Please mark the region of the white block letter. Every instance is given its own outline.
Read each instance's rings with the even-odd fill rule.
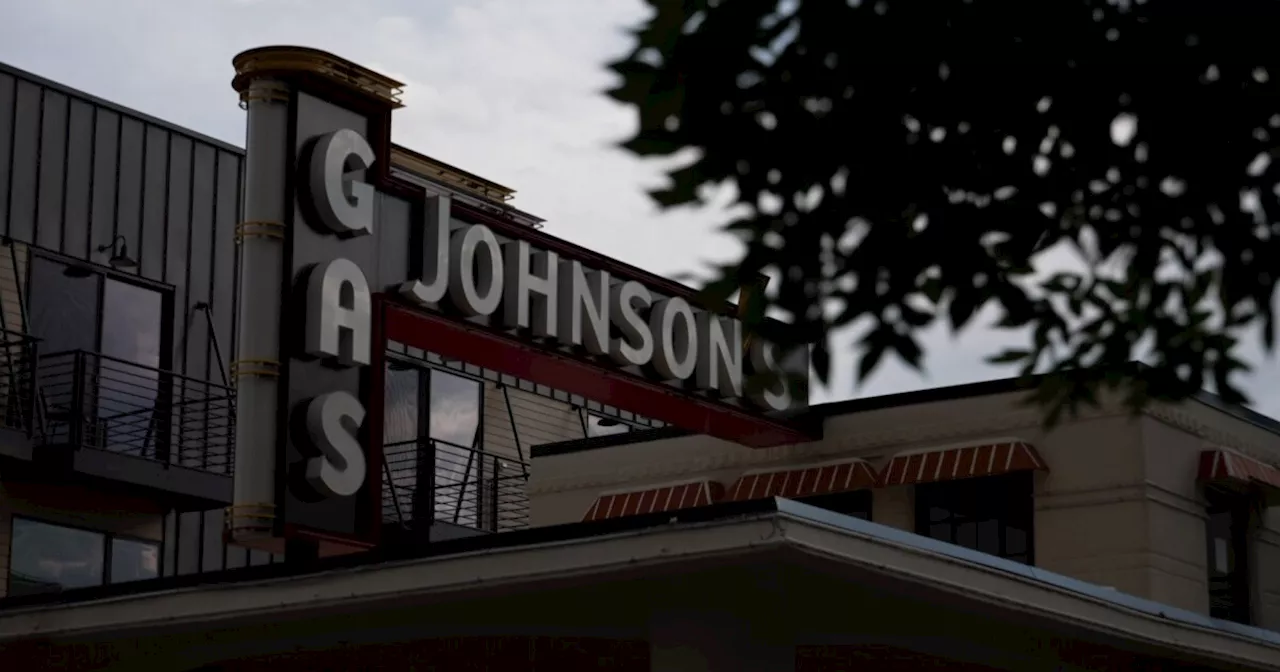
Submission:
[[[437,304],[444,298],[449,284],[449,242],[451,211],[451,199],[447,196],[429,196],[425,199],[424,236],[422,256],[423,262],[422,278],[418,280],[411,280],[402,284],[399,289],[400,294],[411,301],[420,305]]]
[[[502,299],[503,283],[503,262],[498,241],[492,232],[484,225],[470,225],[453,233],[450,240],[449,281],[448,295],[454,307],[467,316],[490,315],[496,311]]]
[[[653,355],[653,339],[640,312],[649,307],[652,301],[651,293],[639,282],[627,281],[610,288],[610,322],[622,336],[610,342],[609,353],[613,360],[620,365],[642,366],[648,363]]]
[[[312,356],[334,360],[342,366],[367,365],[370,361],[371,298],[366,279],[358,266],[349,260],[338,258],[312,266],[307,278],[306,297],[305,351]]]
[[[308,484],[321,494],[328,497],[343,497],[355,494],[364,483],[366,475],[365,456],[356,436],[366,416],[365,409],[355,397],[343,390],[320,395],[309,402],[306,409],[306,428],[313,448],[321,454],[307,461],[305,476]]]
[[[558,339],[566,345],[583,347],[591,355],[603,355],[609,352],[610,278],[604,271],[586,270],[578,261],[564,260],[560,262],[560,272],[558,292]]]
[[[775,345],[755,337],[750,345],[750,356],[754,374],[763,378],[767,385],[756,384],[751,399],[763,408],[775,411],[784,411],[790,408],[792,401],[788,374],[777,360]]]
[[[728,317],[723,317],[704,311],[697,314],[698,355],[696,373],[696,385],[699,389],[717,391],[723,396],[734,398],[742,396],[742,347],[741,324],[738,320]]]
[[[541,338],[555,337],[557,328],[557,304],[558,256],[552,252],[534,249],[525,241],[515,241],[503,244],[505,269],[503,323],[507,328],[529,329],[534,336]]]
[[[695,332],[696,326],[692,309],[684,299],[677,297],[657,301],[650,314],[649,328],[656,345],[652,360],[653,368],[666,380],[683,380],[694,374],[698,352]]]
[[[375,160],[375,154],[365,138],[352,129],[344,129],[321,136],[314,145],[309,163],[309,189],[317,215],[324,227],[335,233],[362,234],[372,233],[375,192],[371,184],[355,180],[349,174],[370,168]]]

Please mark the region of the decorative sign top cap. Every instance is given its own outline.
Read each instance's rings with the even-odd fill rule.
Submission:
[[[232,61],[237,73],[231,85],[238,92],[244,93],[252,80],[261,77],[279,76],[286,77],[299,75],[317,77],[346,89],[395,108],[403,107],[400,97],[404,84],[398,81],[330,53],[312,48],[293,46],[267,46],[247,50],[235,56]]]

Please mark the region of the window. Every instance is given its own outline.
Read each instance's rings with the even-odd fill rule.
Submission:
[[[1021,472],[1005,475],[916,485],[916,533],[1026,564],[1033,564],[1033,485],[1031,472]]]
[[[435,518],[474,527],[475,498],[482,496],[477,484],[482,470],[492,470],[491,460],[477,459],[477,451],[482,451],[481,420],[483,409],[483,388],[480,381],[397,359],[388,362],[385,385],[384,426],[384,454],[389,474],[389,495],[383,517],[393,521],[419,519],[418,512],[433,510]],[[434,502],[431,489],[417,487],[432,470],[434,474]],[[422,438],[431,438],[434,451],[419,450],[418,441]]]
[[[62,372],[62,377],[46,378],[46,388],[70,391],[75,350],[95,354],[84,358],[84,383],[91,396],[83,409],[71,409],[70,399],[56,397],[48,401],[55,418],[52,433],[69,431],[62,420],[87,421],[85,443],[119,452],[142,454],[156,451],[156,437],[164,434],[164,428],[155,426],[153,413],[161,383],[159,369],[167,368],[168,313],[171,296],[158,288],[127,281],[107,271],[79,265],[71,266],[44,256],[32,255],[29,273],[29,328],[32,335],[42,340],[40,355],[48,370]]]
[[[855,491],[796,498],[796,501],[831,511],[870,521],[872,510],[872,492],[868,489]]]
[[[53,524],[14,516],[12,523],[12,536],[10,550],[9,596],[52,592],[100,585],[105,582],[118,583],[154,578],[159,575],[159,543],[125,538],[99,532]]]
[[[28,290],[31,333],[42,340],[42,352],[51,353],[79,350],[97,352],[135,364],[151,368],[162,367],[167,322],[164,318],[168,295],[155,288],[126,281],[89,267],[68,265],[40,255],[32,255]]]
[[[1250,624],[1249,540],[1250,508],[1247,496],[1213,488],[1206,488],[1207,511],[1208,579],[1210,598],[1210,616],[1242,623]]]

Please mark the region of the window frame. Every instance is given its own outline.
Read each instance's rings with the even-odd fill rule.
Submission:
[[[1255,523],[1253,498],[1248,493],[1228,488],[1205,485],[1202,493],[1205,501],[1206,587],[1211,617],[1252,626],[1254,619],[1254,583],[1253,540]],[[1215,512],[1226,512],[1231,518],[1229,542],[1235,565],[1227,591],[1233,601],[1226,613],[1214,613],[1213,599],[1214,595],[1214,551],[1213,516]]]
[[[1035,567],[1035,487],[1034,472],[1020,471],[1004,474],[918,484],[914,486],[915,532],[923,536],[1016,562],[1024,562],[1030,567]],[[974,546],[969,546],[957,541],[959,525],[970,521],[956,515],[954,506],[937,506],[944,493],[954,496],[974,488],[988,496],[981,505],[991,507],[997,512],[999,553],[990,553],[979,548],[976,530]],[[1019,522],[1018,517],[1025,520],[1026,547],[1023,553],[1012,553],[1008,551],[1007,529]],[[942,539],[930,534],[931,527],[940,524],[950,525],[950,539]],[[943,521],[931,521],[930,509],[934,507],[947,509],[948,515]],[[1025,509],[1016,513],[1009,510],[1009,504],[1014,498],[1025,499]],[[1002,483],[1001,498],[995,499],[990,485],[997,482]]]
[[[63,590],[79,590],[117,584],[111,580],[112,556],[113,544],[116,539],[154,546],[157,553],[157,573],[155,578],[164,578],[164,563],[165,541],[144,538],[139,536],[96,529],[82,524],[69,523],[53,518],[43,518],[22,513],[12,513],[9,518],[9,539],[5,580],[6,596],[13,596],[12,589],[14,541],[16,537],[14,533],[15,523],[20,520],[28,522],[95,534],[103,538],[102,582],[96,585]],[[133,583],[149,579],[140,579],[122,583]]]
[[[172,371],[174,359],[174,324],[176,288],[172,285],[91,262],[78,259],[33,246],[28,246],[28,257],[24,274],[25,285],[21,290],[29,315],[34,285],[32,281],[33,269],[38,260],[63,266],[79,268],[97,277],[93,353],[101,353],[104,321],[103,308],[105,300],[105,280],[111,280],[154,291],[161,297],[160,349],[161,355],[158,370],[168,372]],[[31,325],[24,323],[24,327],[32,336]]]

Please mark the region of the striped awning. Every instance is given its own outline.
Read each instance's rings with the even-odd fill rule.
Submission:
[[[1280,468],[1230,450],[1218,448],[1202,451],[1200,457],[1199,480],[1213,482],[1231,481],[1248,484],[1259,484],[1280,489]]]
[[[707,480],[698,480],[640,490],[600,494],[583,518],[584,522],[641,514],[665,512],[706,505],[719,501],[723,494],[723,486],[719,483]]]
[[[933,449],[908,451],[895,455],[881,471],[877,483],[877,487],[915,484],[999,475],[1013,472],[1037,470],[1047,470],[1046,465],[1033,446],[1023,441],[1015,439],[1003,439],[964,445]]]
[[[785,497],[792,498],[852,491],[873,487],[876,481],[876,472],[865,460],[851,459],[833,463],[749,472],[735,481],[728,491],[726,501],[741,501],[774,497]]]

